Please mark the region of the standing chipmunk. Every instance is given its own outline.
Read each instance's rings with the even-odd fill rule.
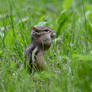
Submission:
[[[45,67],[44,54],[43,56],[44,51],[49,49],[51,45],[52,41],[52,38],[55,37],[56,34],[55,34],[54,30],[51,29],[47,27],[31,27],[32,30],[31,35],[31,43],[30,44],[25,51],[25,53],[30,59],[30,67],[32,72],[32,69],[38,70],[37,69],[40,71],[41,71],[45,70],[46,66]]]

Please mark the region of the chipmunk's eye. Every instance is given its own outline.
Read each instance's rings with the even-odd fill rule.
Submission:
[[[43,31],[48,32],[50,31],[47,29]]]

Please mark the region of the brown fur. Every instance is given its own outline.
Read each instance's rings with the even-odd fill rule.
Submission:
[[[27,48],[25,51],[25,53],[28,57],[29,55],[30,61],[30,66],[37,68],[39,71],[43,71],[45,68],[44,54],[43,56],[44,51],[49,49],[51,45],[52,41],[52,38],[55,37],[55,32],[51,29],[47,27],[31,27],[32,30],[31,35],[31,43]],[[35,55],[32,54],[35,53]],[[36,58],[33,58],[34,57]]]

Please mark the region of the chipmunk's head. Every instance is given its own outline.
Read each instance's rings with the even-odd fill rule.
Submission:
[[[47,27],[31,27],[32,31],[31,36],[31,40],[36,39],[35,44],[38,43],[36,44],[40,43],[40,44],[44,50],[49,49],[51,45],[52,41],[52,38],[56,36],[55,32],[53,32],[55,31]]]

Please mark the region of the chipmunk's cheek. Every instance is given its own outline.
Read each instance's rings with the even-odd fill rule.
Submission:
[[[51,41],[52,43],[51,39],[47,38],[48,39],[43,39],[43,44],[47,45],[51,45]]]
[[[44,35],[41,39],[41,43],[44,50],[46,50],[50,48],[52,41],[50,35]]]
[[[43,43],[49,45],[51,45],[52,40],[51,39],[50,35],[47,34],[47,36],[46,34],[43,38]]]

